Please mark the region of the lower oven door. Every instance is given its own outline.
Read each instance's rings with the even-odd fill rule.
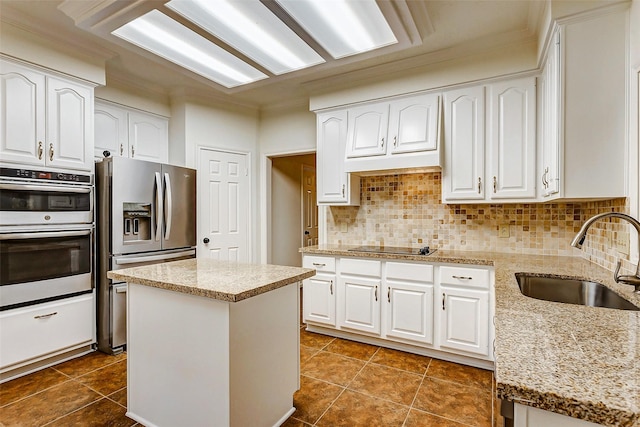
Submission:
[[[93,260],[94,230],[92,226],[61,230],[33,230],[23,229],[16,231],[0,230],[0,311],[90,292],[93,288]]]

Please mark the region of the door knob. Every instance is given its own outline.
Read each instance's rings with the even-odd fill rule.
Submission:
[[[205,237],[203,240],[203,243],[208,244],[210,241],[210,239]]]
[[[307,230],[305,230],[304,233],[304,235],[310,235],[310,232]]]

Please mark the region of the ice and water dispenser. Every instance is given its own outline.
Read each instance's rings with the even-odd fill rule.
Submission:
[[[151,234],[152,226],[151,204],[137,203],[123,203],[123,238],[125,242],[132,241],[140,241],[151,240],[152,236]]]

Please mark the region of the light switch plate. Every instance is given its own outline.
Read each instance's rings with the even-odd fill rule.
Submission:
[[[510,233],[509,224],[500,224],[499,227],[499,237],[502,238],[508,238],[510,237]]]
[[[348,232],[348,223],[346,222],[342,222],[340,225],[340,230],[343,234],[344,233]]]

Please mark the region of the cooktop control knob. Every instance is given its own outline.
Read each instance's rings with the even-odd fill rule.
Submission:
[[[426,247],[421,248],[419,253],[421,254],[419,255],[428,255],[430,251],[430,250],[429,246],[424,246]]]

